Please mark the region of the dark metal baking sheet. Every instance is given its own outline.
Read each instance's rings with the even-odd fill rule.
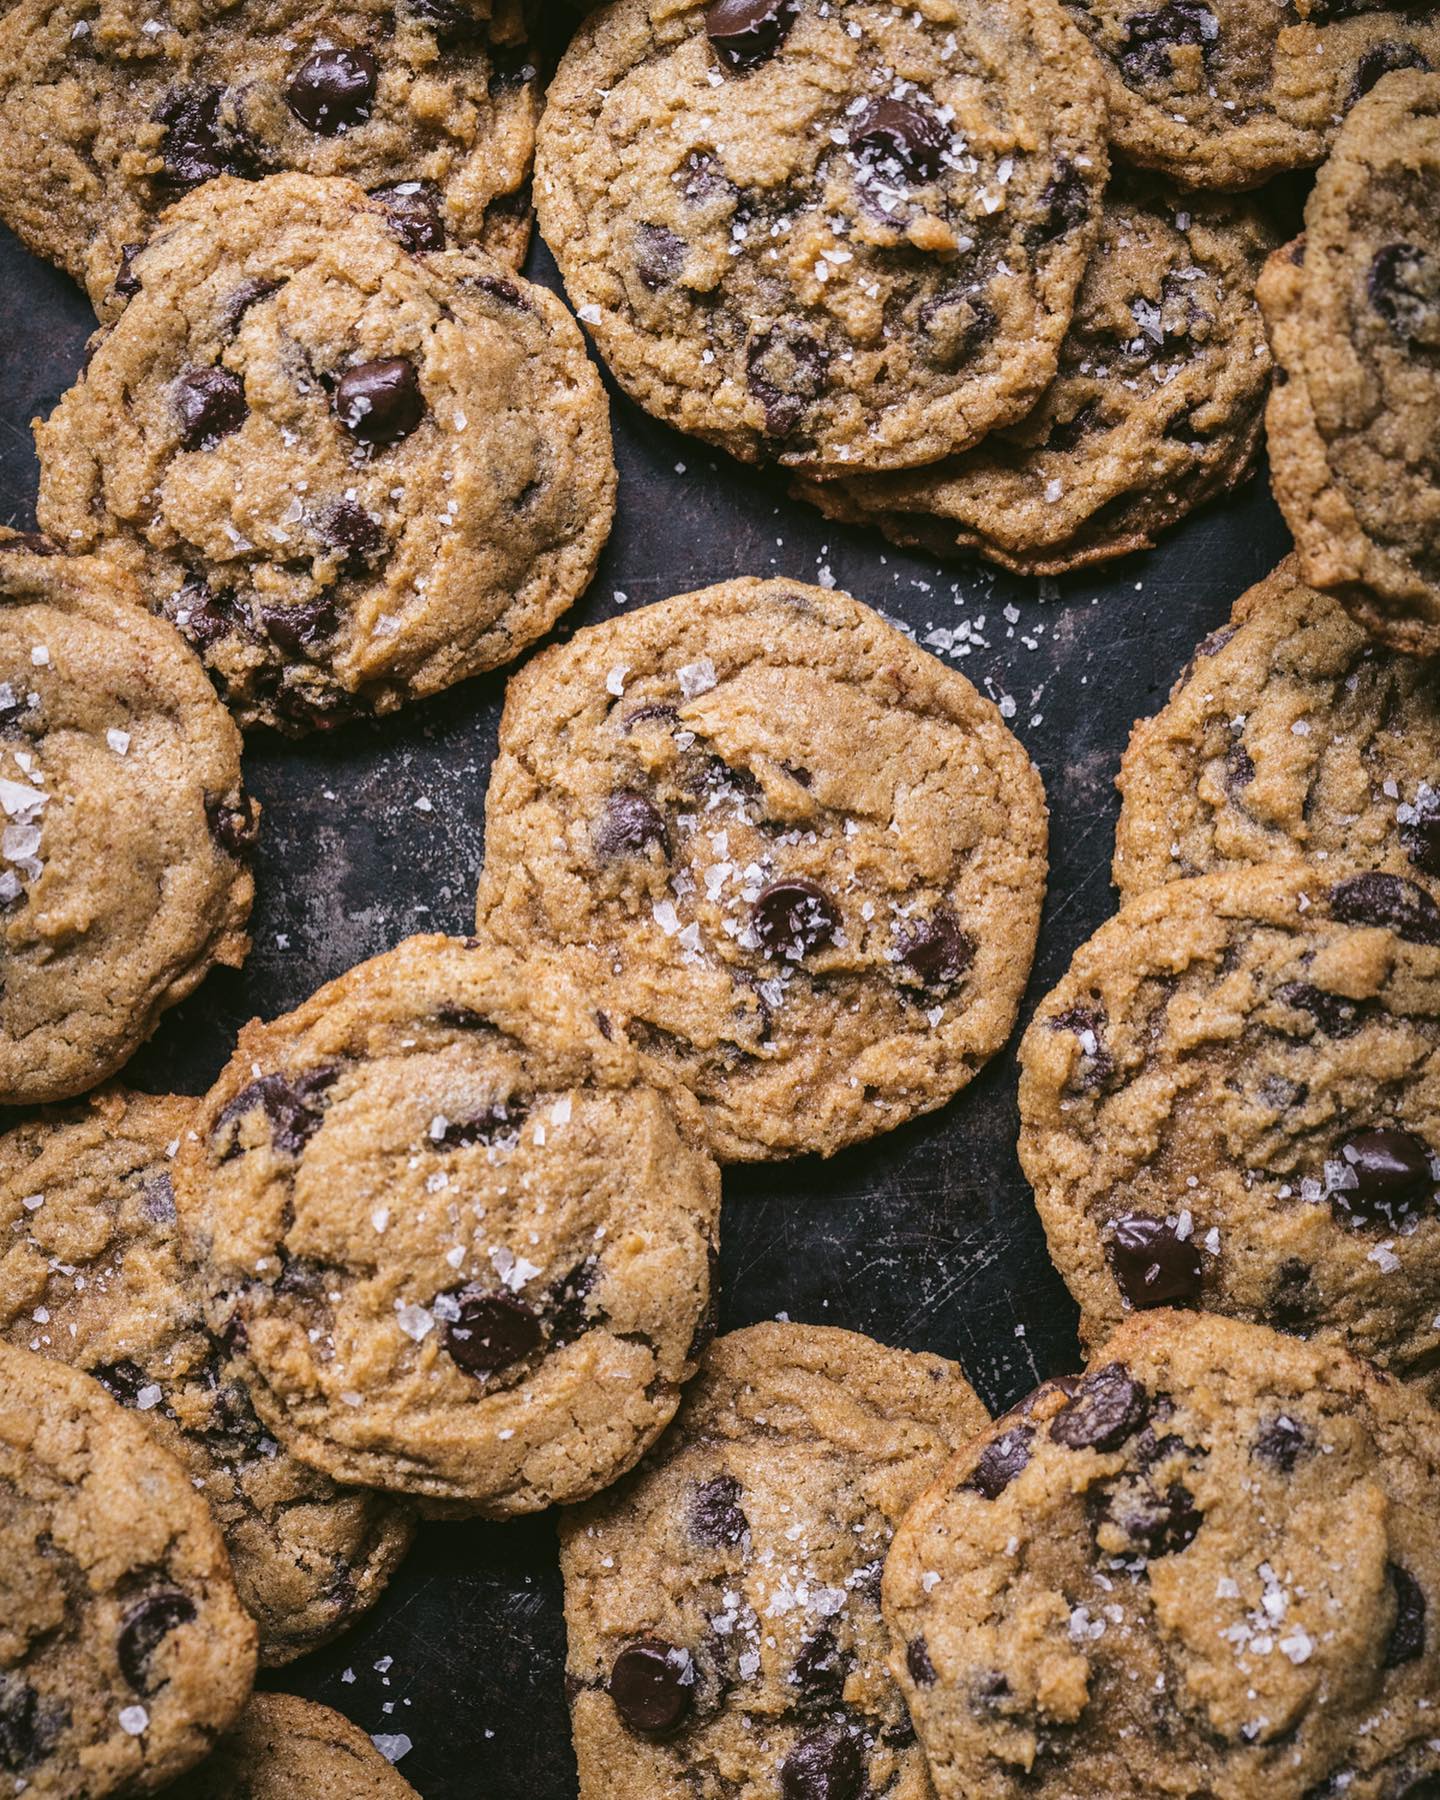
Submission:
[[[971,651],[946,658],[1000,701],[1045,777],[1053,830],[1049,900],[1022,1023],[1083,939],[1114,909],[1108,870],[1116,805],[1113,780],[1132,720],[1155,710],[1195,644],[1289,546],[1262,476],[1171,534],[1157,550],[1048,584],[900,553],[871,533],[835,527],[785,496],[783,478],[743,468],[657,424],[616,395],[613,414],[621,480],[618,522],[591,590],[560,631],[736,574],[774,574],[833,583],[926,634],[958,631]],[[853,1327],[889,1343],[954,1356],[995,1409],[1076,1362],[1073,1307],[1052,1268],[1017,1159],[1014,1045],[939,1114],[835,1158],[726,1172],[720,1283],[722,1329],[774,1316]],[[241,1021],[286,1011],[326,980],[418,929],[467,930],[483,841],[483,802],[505,679],[497,673],[379,723],[358,723],[299,745],[257,735],[247,749],[248,784],[264,804],[252,957],[240,973],[218,972],[167,1019],[127,1073],[136,1086],[200,1092],[220,1069]],[[370,1732],[405,1733],[414,1743],[399,1768],[426,1800],[573,1800],[575,1783],[563,1694],[563,1630],[552,1518],[514,1524],[429,1526],[378,1608],[342,1639],[266,1682],[337,1706]],[[28,421],[51,407],[78,370],[92,318],[79,291],[0,232],[0,522],[31,523],[35,475]],[[530,273],[558,290],[552,262],[537,244]]]

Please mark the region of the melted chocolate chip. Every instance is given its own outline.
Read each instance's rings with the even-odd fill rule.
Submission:
[[[917,1636],[908,1643],[906,1651],[906,1664],[909,1675],[916,1685],[922,1687],[932,1687],[937,1679],[937,1674],[930,1656],[926,1639]]]
[[[972,964],[976,951],[975,939],[964,931],[952,909],[941,902],[928,917],[907,921],[897,936],[896,946],[900,961],[927,987],[947,986],[957,980]]]
[[[849,125],[848,142],[852,150],[870,153],[878,160],[881,170],[889,176],[896,169],[908,179],[929,180],[938,173],[949,135],[936,116],[911,100],[887,97],[867,102]]]
[[[539,1347],[544,1335],[540,1314],[509,1292],[483,1292],[472,1286],[454,1291],[459,1317],[443,1321],[444,1348],[460,1367],[474,1376],[488,1375],[520,1361]]]
[[[1311,1448],[1310,1436],[1304,1427],[1287,1414],[1280,1414],[1261,1422],[1254,1444],[1254,1454],[1266,1463],[1284,1474],[1292,1472],[1299,1458]]]
[[[527,314],[532,309],[515,283],[506,278],[487,274],[464,277],[465,287],[486,295],[506,307]]]
[[[980,1455],[970,1476],[964,1484],[964,1489],[977,1492],[987,1500],[995,1500],[1023,1470],[1030,1460],[1030,1448],[1034,1435],[1033,1428],[1027,1425],[1019,1425],[1011,1428],[986,1445]]]
[[[1150,1406],[1144,1386],[1134,1380],[1123,1364],[1116,1362],[1082,1378],[1072,1398],[1051,1422],[1050,1435],[1054,1441],[1072,1449],[1092,1448],[1102,1451],[1114,1450],[1145,1423]]]
[[[221,366],[186,371],[175,382],[172,395],[182,449],[189,451],[211,448],[240,427],[248,413],[243,380],[239,375]]]
[[[1339,1147],[1339,1159],[1354,1176],[1354,1185],[1331,1190],[1332,1211],[1342,1220],[1397,1229],[1410,1215],[1433,1203],[1436,1185],[1426,1144],[1410,1132],[1391,1127],[1350,1134]]]
[[[1040,243],[1050,242],[1084,224],[1090,214],[1090,196],[1083,173],[1066,157],[1057,159],[1056,170],[1039,197],[1039,214],[1033,234]]]
[[[225,333],[233,335],[249,310],[261,301],[280,290],[283,285],[281,281],[255,278],[242,282],[228,295],[221,310],[221,323]]]
[[[1225,760],[1225,783],[1227,791],[1233,794],[1253,782],[1256,772],[1254,763],[1244,743],[1236,738],[1227,749]]]
[[[1416,884],[1395,875],[1374,871],[1345,879],[1330,890],[1329,901],[1336,920],[1349,925],[1385,927],[1394,931],[1402,940],[1430,947],[1440,946],[1440,909],[1430,895]]]
[[[1396,1616],[1384,1653],[1382,1666],[1387,1669],[1397,1667],[1417,1659],[1424,1653],[1425,1644],[1426,1596],[1415,1578],[1399,1565],[1393,1562],[1387,1565],[1387,1573],[1395,1596]]]
[[[483,17],[461,0],[404,0],[405,8],[410,14],[424,22],[433,32],[439,45],[448,48],[479,39],[485,35],[488,9]]]
[[[1214,42],[1219,34],[1219,21],[1209,8],[1195,0],[1170,0],[1154,11],[1132,15],[1123,22],[1126,46],[1119,59],[1127,83],[1167,79],[1171,73],[1171,50],[1186,44],[1204,46]]]
[[[175,1589],[154,1590],[126,1612],[117,1642],[117,1659],[125,1680],[134,1691],[143,1695],[154,1690],[149,1666],[162,1641],[179,1627],[196,1619],[196,1606],[189,1596]]]
[[[785,1800],[859,1800],[864,1782],[864,1764],[860,1739],[853,1731],[827,1728],[803,1739],[789,1752],[780,1766],[780,1791]]]
[[[1440,277],[1427,267],[1431,255],[1422,247],[1407,243],[1392,243],[1381,247],[1373,256],[1366,282],[1372,306],[1393,332],[1406,342],[1435,341],[1437,321],[1440,317]]]
[[[600,1321],[602,1316],[590,1303],[589,1298],[600,1276],[600,1264],[596,1257],[590,1255],[547,1289],[544,1302],[550,1341],[555,1347],[561,1347],[576,1340]]]
[[[1179,1481],[1170,1483],[1163,1493],[1158,1493],[1147,1483],[1126,1483],[1119,1485],[1109,1498],[1107,1517],[1149,1561],[1183,1551],[1194,1539],[1203,1521],[1203,1513],[1194,1505],[1194,1497],[1184,1484]]]
[[[285,89],[286,105],[297,120],[317,135],[334,136],[369,119],[378,73],[375,59],[367,49],[338,47],[318,50],[293,73]]]
[[[1412,816],[1402,827],[1400,833],[1401,841],[1412,864],[1430,875],[1440,875],[1440,791],[1428,791],[1418,798],[1411,809]]]
[[[679,711],[672,705],[662,702],[648,702],[636,708],[624,716],[622,728],[627,735],[639,724],[650,722],[662,723],[667,729],[679,723]]]
[[[634,254],[636,270],[642,285],[652,293],[670,286],[682,270],[687,252],[686,241],[667,227],[642,223],[636,230],[634,240]]]
[[[316,1068],[294,1078],[277,1073],[264,1074],[251,1082],[222,1107],[216,1121],[217,1130],[255,1108],[262,1109],[269,1123],[272,1146],[284,1154],[297,1157],[320,1126],[323,1116],[322,1096],[340,1074],[337,1066]],[[238,1153],[238,1143],[234,1144],[222,1160]]]
[[[0,1671],[0,1768],[19,1776],[35,1766],[54,1748],[70,1719],[69,1709],[57,1702],[42,1703],[38,1692],[13,1671]]]
[[[215,594],[200,579],[191,577],[165,606],[165,611],[189,642],[202,652],[221,638],[242,628],[242,622],[228,594]]]
[[[604,861],[641,854],[653,843],[668,855],[668,837],[664,821],[659,811],[646,796],[634,789],[620,789],[609,796],[602,816],[593,831],[592,842],[596,856]]]
[[[122,244],[120,263],[112,287],[113,296],[126,301],[141,291],[141,282],[133,271],[133,260],[145,246],[142,242]]]
[[[796,324],[781,322],[751,341],[747,350],[747,387],[763,408],[766,434],[779,440],[797,431],[808,407],[825,389],[828,354],[822,344]]]
[[[1359,62],[1349,95],[1348,105],[1352,106],[1367,93],[1388,73],[1406,69],[1428,71],[1430,64],[1415,44],[1384,39],[1368,49]]]
[[[1050,1031],[1072,1031],[1079,1042],[1082,1055],[1072,1082],[1082,1092],[1091,1091],[1103,1085],[1114,1072],[1114,1062],[1103,1040],[1108,1018],[1103,1006],[1076,1005],[1052,1017],[1048,1022]]]
[[[440,251],[445,248],[446,240],[442,198],[438,188],[429,181],[408,181],[385,185],[371,190],[372,196],[384,209],[390,229],[406,249],[413,253]]]
[[[161,147],[164,185],[176,190],[189,188],[224,175],[246,176],[255,173],[252,148],[238,133],[224,129],[219,119],[224,90],[218,86],[208,85],[170,91],[152,118],[166,128]]]
[[[253,617],[263,633],[289,655],[300,656],[312,647],[333,637],[339,624],[334,594],[323,592],[307,600],[284,602],[256,601]]]
[[[977,287],[944,292],[925,302],[918,311],[917,322],[923,336],[926,358],[935,367],[951,371],[966,362],[981,345],[993,336],[998,322],[993,308]]]
[[[328,547],[342,554],[342,572],[353,574],[369,569],[378,561],[389,542],[383,526],[357,502],[343,499],[332,504],[321,516],[318,522],[320,534]]]
[[[398,357],[373,360],[348,368],[337,383],[334,400],[336,414],[343,426],[362,443],[372,446],[390,445],[414,432],[427,412],[414,365],[408,359]]]
[[[790,1681],[795,1686],[800,1709],[811,1713],[832,1708],[840,1702],[852,1660],[840,1650],[833,1633],[828,1627],[823,1627],[803,1641],[791,1672]]]
[[[241,860],[249,859],[258,840],[260,809],[254,801],[242,794],[235,800],[207,795],[205,801],[207,824],[214,842],[227,854]]]
[[[709,1547],[735,1546],[742,1541],[749,1529],[749,1524],[741,1505],[742,1489],[738,1479],[722,1473],[696,1486],[690,1497],[687,1510],[687,1527],[690,1537],[699,1544]]]
[[[94,1367],[89,1372],[120,1405],[134,1407],[139,1393],[148,1383],[148,1378],[138,1364],[127,1358]]]
[[[711,0],[705,15],[705,32],[722,65],[733,73],[744,73],[771,59],[786,39],[798,14],[798,0]]]
[[[633,1730],[660,1735],[675,1728],[690,1710],[694,1698],[695,1666],[688,1652],[657,1638],[643,1638],[625,1646],[614,1659],[608,1683],[608,1692],[624,1723]]]
[[[802,877],[774,881],[762,889],[754,904],[750,920],[764,955],[797,962],[833,941],[841,920],[839,912],[820,886]]]
[[[1163,1219],[1140,1213],[1127,1213],[1117,1218],[1108,1246],[1109,1259],[1122,1294],[1132,1307],[1143,1308],[1195,1299],[1201,1290],[1201,1258],[1193,1237],[1180,1238],[1177,1228]]]
[[[1309,1014],[1323,1033],[1331,1038],[1342,1039],[1352,1035],[1359,1029],[1362,1019],[1361,1010],[1357,1003],[1346,998],[1320,989],[1309,983],[1297,982],[1283,985],[1276,990],[1276,998],[1286,1006]]]

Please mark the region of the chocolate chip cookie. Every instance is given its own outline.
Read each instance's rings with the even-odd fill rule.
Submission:
[[[549,91],[537,154],[536,208],[570,295],[621,385],[645,409],[738,455],[821,472],[909,467],[958,450],[1028,410],[1052,374],[1094,231],[1106,164],[1100,70],[1054,0],[943,1],[901,10],[877,0],[619,0],[582,23]]]
[[[387,1762],[366,1734],[333,1709],[291,1696],[257,1692],[207,1761],[168,1792],[172,1800],[405,1800],[416,1793]]]
[[[1440,68],[1440,22],[1431,6],[1395,0],[1150,0],[1063,0],[1070,17],[1088,34],[1104,65],[1113,146],[1127,159],[1199,188],[1247,188],[1281,171],[1320,163],[1346,112],[1390,70]]]
[[[1405,1377],[1430,1382],[1440,1355],[1440,1144],[1435,1121],[1440,1089],[1440,909],[1429,887],[1382,870],[1351,873],[1289,863],[1175,882],[1134,898],[1077,953],[1064,980],[1040,1005],[1021,1045],[1021,1161],[1034,1189],[1054,1261],[1082,1307],[1081,1336],[1095,1344],[1132,1308],[1189,1304],[1341,1343]]]
[[[99,560],[58,556],[44,541],[0,531],[0,1104],[25,1104],[73,1096],[113,1074],[153,1031],[163,1010],[188,995],[215,963],[239,967],[250,947],[245,927],[254,895],[247,858],[257,830],[258,809],[241,790],[240,739],[198,663],[170,625],[147,616],[133,580]]]
[[[0,214],[29,247],[86,284],[97,306],[112,307],[134,283],[128,257],[143,243],[164,206],[221,175],[249,179],[286,171],[351,178],[374,193],[403,244],[423,251],[476,244],[518,268],[529,237],[528,178],[539,106],[538,74],[529,56],[520,0],[350,0],[319,13],[295,0],[210,0],[186,7],[136,0],[19,0],[0,21]]]
[[[654,1080],[696,1093],[722,1161],[832,1152],[943,1104],[1008,1038],[1032,957],[1045,879],[1047,820],[1040,778],[992,705],[965,680],[844,594],[782,581],[741,579],[643,608],[585,630],[530,662],[510,684],[487,801],[487,854],[477,901],[478,927],[519,951],[553,953],[597,999],[612,1030],[638,1046]]]
[[[1021,574],[1054,574],[1140,549],[1199,504],[1234,487],[1250,470],[1258,445],[1271,361],[1252,289],[1275,236],[1259,209],[1242,201],[1179,193],[1142,177],[1121,176],[1106,195],[1098,240],[1079,292],[1056,376],[1032,412],[975,448],[925,469],[832,482],[798,481],[792,490],[839,520],[877,524],[891,539],[942,555],[973,550]]]
[[[199,1760],[239,1711],[249,1693],[255,1665],[255,1629],[236,1596],[220,1533],[181,1465],[92,1379],[62,1365],[0,1343],[0,1776],[5,1792],[46,1800],[103,1800],[103,1795],[152,1793]]]
[[[138,1412],[183,1465],[222,1528],[241,1599],[260,1625],[262,1661],[281,1664],[331,1638],[377,1598],[410,1542],[411,1522],[405,1508],[376,1493],[339,1487],[287,1454],[258,1420],[243,1382],[220,1370],[225,1354],[204,1329],[196,1272],[179,1240],[171,1179],[172,1162],[196,1112],[195,1101],[108,1091],[83,1108],[20,1125],[0,1140],[0,1338],[89,1372],[120,1403]]]
[[[1052,1381],[962,1451],[901,1523],[884,1572],[884,1611],[892,1636],[891,1662],[928,1755],[939,1800],[1054,1800],[1103,1795],[1106,1800],[1333,1800],[1422,1800],[1440,1776],[1433,1701],[1440,1676],[1440,1533],[1433,1500],[1440,1474],[1440,1420],[1426,1403],[1333,1344],[1305,1344],[1258,1326],[1167,1312],[1130,1322],[1098,1351],[1085,1376]]]
[[[1159,714],[1136,725],[1117,780],[1123,800],[1116,838],[1114,880],[1124,898],[1171,880],[1269,861],[1331,863],[1440,878],[1440,691],[1428,666],[1379,645],[1334,600],[1301,582],[1293,556],[1238,600],[1229,622],[1202,643]]]
[[[78,549],[103,548],[138,571],[152,606],[174,619],[210,667],[239,718],[297,732],[361,711],[383,712],[509,659],[549,627],[587,584],[613,515],[615,479],[605,396],[576,327],[559,302],[475,250],[409,251],[389,228],[383,206],[350,182],[284,174],[255,183],[219,180],[178,204],[130,267],[138,289],[96,348],[85,374],[36,433],[42,464],[39,516],[59,541]]]
[[[938,1357],[892,1350],[851,1332],[786,1323],[759,1325],[716,1340],[673,1428],[636,1475],[611,1494],[566,1515],[561,1532],[573,1722],[582,1800],[669,1800],[682,1794],[738,1800],[853,1800],[882,1793],[890,1800],[931,1800],[932,1790],[901,1697],[886,1672],[888,1640],[879,1609],[880,1570],[896,1521],[956,1446],[984,1426],[988,1417],[957,1366]]]
[[[235,1058],[205,1100],[176,1163],[176,1202],[204,1260],[208,1316],[264,1419],[292,1452],[332,1475],[499,1517],[586,1497],[630,1467],[670,1420],[706,1335],[719,1196],[718,1170],[700,1149],[694,1107],[672,1106],[639,1080],[637,1065],[556,967],[529,967],[477,942],[420,937],[343,975],[286,1018],[243,1031]]]
[[[1266,413],[1272,486],[1296,540],[1301,575],[1312,585],[1332,593],[1371,631],[1401,650],[1428,655],[1440,652],[1440,74],[1390,74],[1352,112],[1306,204],[1304,239],[1270,259],[1258,289],[1279,370]]]

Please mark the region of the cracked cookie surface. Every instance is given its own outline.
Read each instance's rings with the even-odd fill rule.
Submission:
[[[1270,258],[1258,289],[1278,368],[1266,415],[1272,486],[1295,539],[1303,579],[1339,598],[1365,627],[1400,650],[1430,656],[1440,651],[1440,76],[1408,72],[1388,75],[1349,116],[1306,204],[1304,238]]]
[[[382,1756],[365,1733],[333,1709],[288,1695],[257,1692],[206,1762],[169,1791],[173,1800],[405,1800],[416,1792]]]
[[[1166,1313],[1131,1322],[1100,1350],[1086,1375],[1050,1382],[963,1450],[901,1522],[886,1566],[883,1593],[892,1659],[943,1800],[1066,1800],[1081,1794],[1116,1800],[1255,1800],[1422,1800],[1440,1771],[1432,1704],[1440,1661],[1440,1537],[1432,1502],[1440,1467],[1440,1420],[1424,1402],[1333,1345],[1305,1344],[1257,1326]]]
[[[530,662],[510,684],[487,801],[487,855],[477,899],[478,928],[520,951],[553,950],[643,1054],[653,1079],[695,1092],[722,1161],[835,1150],[943,1104],[1009,1036],[1032,956],[1045,877],[1047,822],[1041,779],[994,707],[966,681],[847,595],[794,583],[745,579],[651,605],[585,630]]]
[[[742,457],[831,472],[911,466],[953,452],[1027,410],[1050,377],[1091,241],[1107,164],[1099,73],[1082,39],[1051,0],[943,0],[903,12],[874,0],[683,0],[623,0],[583,22],[548,93],[537,158],[536,207],[570,294],[619,382],[647,410]]]
[[[75,1096],[113,1074],[153,1031],[163,1010],[186,997],[215,963],[238,967],[250,948],[245,929],[255,889],[247,862],[260,811],[242,792],[239,736],[193,656],[169,624],[149,617],[133,581],[97,559],[55,556],[43,541],[0,532],[0,1104],[27,1104]]]
[[[1117,781],[1123,795],[1112,874],[1123,898],[1172,880],[1270,861],[1375,867],[1398,875],[1440,877],[1440,694],[1429,666],[1379,645],[1331,598],[1302,583],[1292,556],[1236,602],[1230,621],[1202,642],[1159,714],[1136,724]]]
[[[1440,25],[1429,6],[1350,0],[1063,0],[1068,14],[1088,35],[1105,68],[1112,145],[1123,157],[1196,187],[1243,188],[1256,185],[1280,171],[1319,164],[1348,110],[1391,69],[1440,69]]]
[[[1172,883],[1133,898],[1077,952],[1064,979],[1040,1005],[1021,1045],[1020,1152],[1058,1269],[1082,1307],[1081,1339],[1093,1345],[1134,1308],[1186,1303],[1339,1343],[1432,1390],[1440,1353],[1440,1133],[1440,909],[1427,886],[1387,872],[1269,865]]]
[[[1169,189],[1142,177],[1122,175],[1111,185],[1101,211],[1099,233],[1061,349],[1058,372],[1033,411],[971,450],[924,469],[831,482],[799,481],[791,490],[839,520],[877,524],[892,540],[943,555],[973,550],[1021,574],[1051,575],[1149,546],[1159,532],[1245,477],[1259,445],[1270,361],[1253,287],[1276,235],[1252,204]]]
[[[706,1335],[719,1196],[718,1170],[701,1149],[695,1111],[640,1083],[635,1057],[605,1038],[587,1004],[556,967],[536,969],[473,941],[424,936],[349,971],[282,1020],[248,1027],[176,1160],[176,1204],[203,1262],[210,1328],[226,1342],[261,1416],[291,1451],[329,1474],[500,1517],[588,1496],[634,1463],[671,1417]]]
[[[220,1533],[184,1468],[93,1380],[63,1365],[0,1343],[0,1776],[7,1790],[42,1800],[101,1800],[108,1794],[152,1793],[200,1759],[245,1703],[255,1670],[255,1628],[235,1594]]]
[[[879,1570],[902,1511],[959,1444],[986,1425],[987,1414],[955,1363],[891,1349],[849,1331],[770,1322],[730,1334],[715,1341],[672,1429],[635,1475],[612,1493],[567,1515],[562,1530],[572,1716],[583,1800],[772,1800],[852,1800],[873,1793],[891,1800],[934,1800],[901,1697],[886,1672],[887,1636],[879,1609]]]
[[[297,732],[360,712],[383,712],[508,660],[545,631],[587,585],[613,514],[615,482],[606,399],[576,326],[559,302],[476,251],[409,252],[387,226],[383,208],[352,183],[285,174],[254,183],[217,180],[175,207],[131,266],[138,290],[96,346],[83,377],[36,432],[43,470],[38,510],[46,528],[71,549],[103,548],[138,571],[152,607],[168,614],[198,649],[240,719]]]
[[[184,1466],[222,1529],[241,1600],[259,1624],[262,1662],[284,1663],[336,1635],[378,1597],[411,1540],[407,1510],[381,1494],[339,1487],[284,1452],[256,1416],[246,1389],[232,1372],[221,1373],[225,1354],[204,1328],[197,1274],[179,1239],[171,1176],[173,1160],[198,1108],[194,1100],[109,1092],[96,1097],[87,1108],[21,1124],[0,1139],[0,1339],[94,1375],[115,1400],[137,1413]]]
[[[167,204],[220,175],[251,179],[286,171],[350,178],[390,202],[398,231],[417,248],[477,245],[518,268],[529,238],[529,176],[540,90],[516,0],[345,0],[321,14],[293,0],[20,0],[0,22],[0,214],[32,250],[68,270],[106,311],[121,302],[133,275],[125,263]]]

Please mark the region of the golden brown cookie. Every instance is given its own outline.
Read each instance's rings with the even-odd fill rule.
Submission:
[[[257,1692],[207,1761],[169,1791],[173,1800],[405,1800],[416,1793],[389,1764],[365,1733],[332,1709],[291,1696]]]

